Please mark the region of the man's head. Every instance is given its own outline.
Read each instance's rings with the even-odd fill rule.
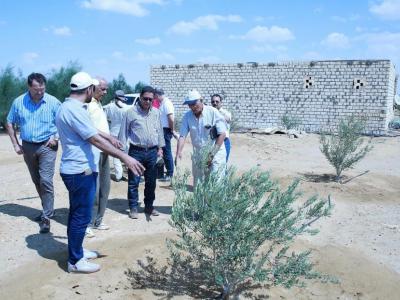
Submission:
[[[222,98],[219,94],[215,94],[211,96],[211,105],[215,108],[219,110],[222,106]]]
[[[184,105],[187,104],[192,111],[196,116],[199,116],[201,113],[203,109],[203,107],[202,98],[200,94],[197,90],[193,89],[194,90],[189,91],[188,95],[185,98]]]
[[[127,101],[127,97],[126,99],[125,94],[123,90],[117,90],[116,92],[115,90],[114,97],[115,101],[120,101],[125,102]]]
[[[158,100],[162,102],[163,100],[164,90],[160,88],[157,88],[154,90],[155,94],[155,98],[160,99]]]
[[[154,88],[150,86],[146,86],[141,89],[139,104],[142,109],[146,111],[150,109],[152,107],[152,103],[154,98],[155,91],[154,93]]]
[[[95,87],[99,85],[99,81],[98,80],[91,77],[88,73],[84,72],[79,72],[72,76],[70,83],[71,95],[72,96],[76,96],[75,98],[81,99],[88,103],[90,102],[94,94],[95,88]]]
[[[46,85],[46,80],[45,76],[39,73],[31,73],[28,77],[28,81],[27,79],[29,93],[33,101],[39,101],[44,96]]]
[[[102,99],[104,95],[106,95],[108,87],[108,85],[107,81],[103,78],[99,78],[101,77],[97,78],[96,78],[100,84],[96,85],[95,91],[93,96],[97,101],[101,102]]]

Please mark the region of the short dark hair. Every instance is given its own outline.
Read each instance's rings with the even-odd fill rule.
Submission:
[[[211,100],[213,97],[219,97],[220,101],[222,101],[222,98],[220,94],[214,94],[211,96]]]
[[[144,86],[141,91],[140,94],[141,97],[144,93],[148,92],[149,93],[153,93],[154,96],[155,91],[153,87],[149,86]]]
[[[32,86],[33,80],[35,80],[40,84],[46,84],[47,81],[44,75],[40,73],[31,73],[28,77],[27,82],[29,86]]]

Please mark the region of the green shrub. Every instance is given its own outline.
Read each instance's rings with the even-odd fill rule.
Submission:
[[[328,276],[319,274],[313,270],[313,265],[309,260],[311,251],[307,250],[297,253],[288,251],[297,236],[305,233],[314,234],[318,231],[310,229],[311,224],[320,218],[330,214],[330,203],[314,196],[299,205],[298,201],[301,195],[297,190],[299,181],[295,181],[284,191],[271,179],[269,173],[253,169],[238,177],[234,169],[230,168],[222,178],[216,173],[212,173],[198,183],[192,193],[187,190],[188,173],[177,175],[173,183],[176,196],[173,206],[170,224],[178,231],[178,239],[167,240],[173,269],[186,269],[196,278],[203,278],[203,282],[195,281],[199,289],[205,286],[221,293],[220,299],[227,299],[238,294],[249,286],[248,282],[261,282],[273,285],[282,285],[289,288],[295,285],[302,286],[306,279],[318,278],[324,280],[329,280]],[[202,276],[195,276],[198,272]]]
[[[337,133],[329,135],[323,132],[320,136],[320,149],[331,165],[335,168],[336,174],[336,181],[339,182],[343,171],[354,166],[358,162],[372,149],[371,140],[364,146],[364,139],[362,138],[362,134],[365,130],[365,119],[352,116],[348,118],[341,120],[339,124]]]
[[[286,114],[282,116],[281,120],[282,124],[285,128],[286,130],[297,129],[300,124],[301,124],[300,120],[296,117],[288,114]]]

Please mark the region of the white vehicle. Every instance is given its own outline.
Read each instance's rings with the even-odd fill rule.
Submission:
[[[140,95],[139,93],[133,93],[131,94],[127,94],[123,95],[127,98],[126,104],[132,106],[130,105],[135,105],[139,99]]]

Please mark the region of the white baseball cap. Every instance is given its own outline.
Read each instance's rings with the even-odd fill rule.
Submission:
[[[91,77],[88,73],[84,72],[79,72],[72,76],[70,83],[70,89],[73,90],[71,91],[82,90],[92,85],[99,85],[99,81],[98,80]]]
[[[185,97],[184,102],[183,104],[192,105],[196,104],[197,100],[200,100],[201,98],[201,96],[199,92],[195,89],[189,91],[187,96]]]

